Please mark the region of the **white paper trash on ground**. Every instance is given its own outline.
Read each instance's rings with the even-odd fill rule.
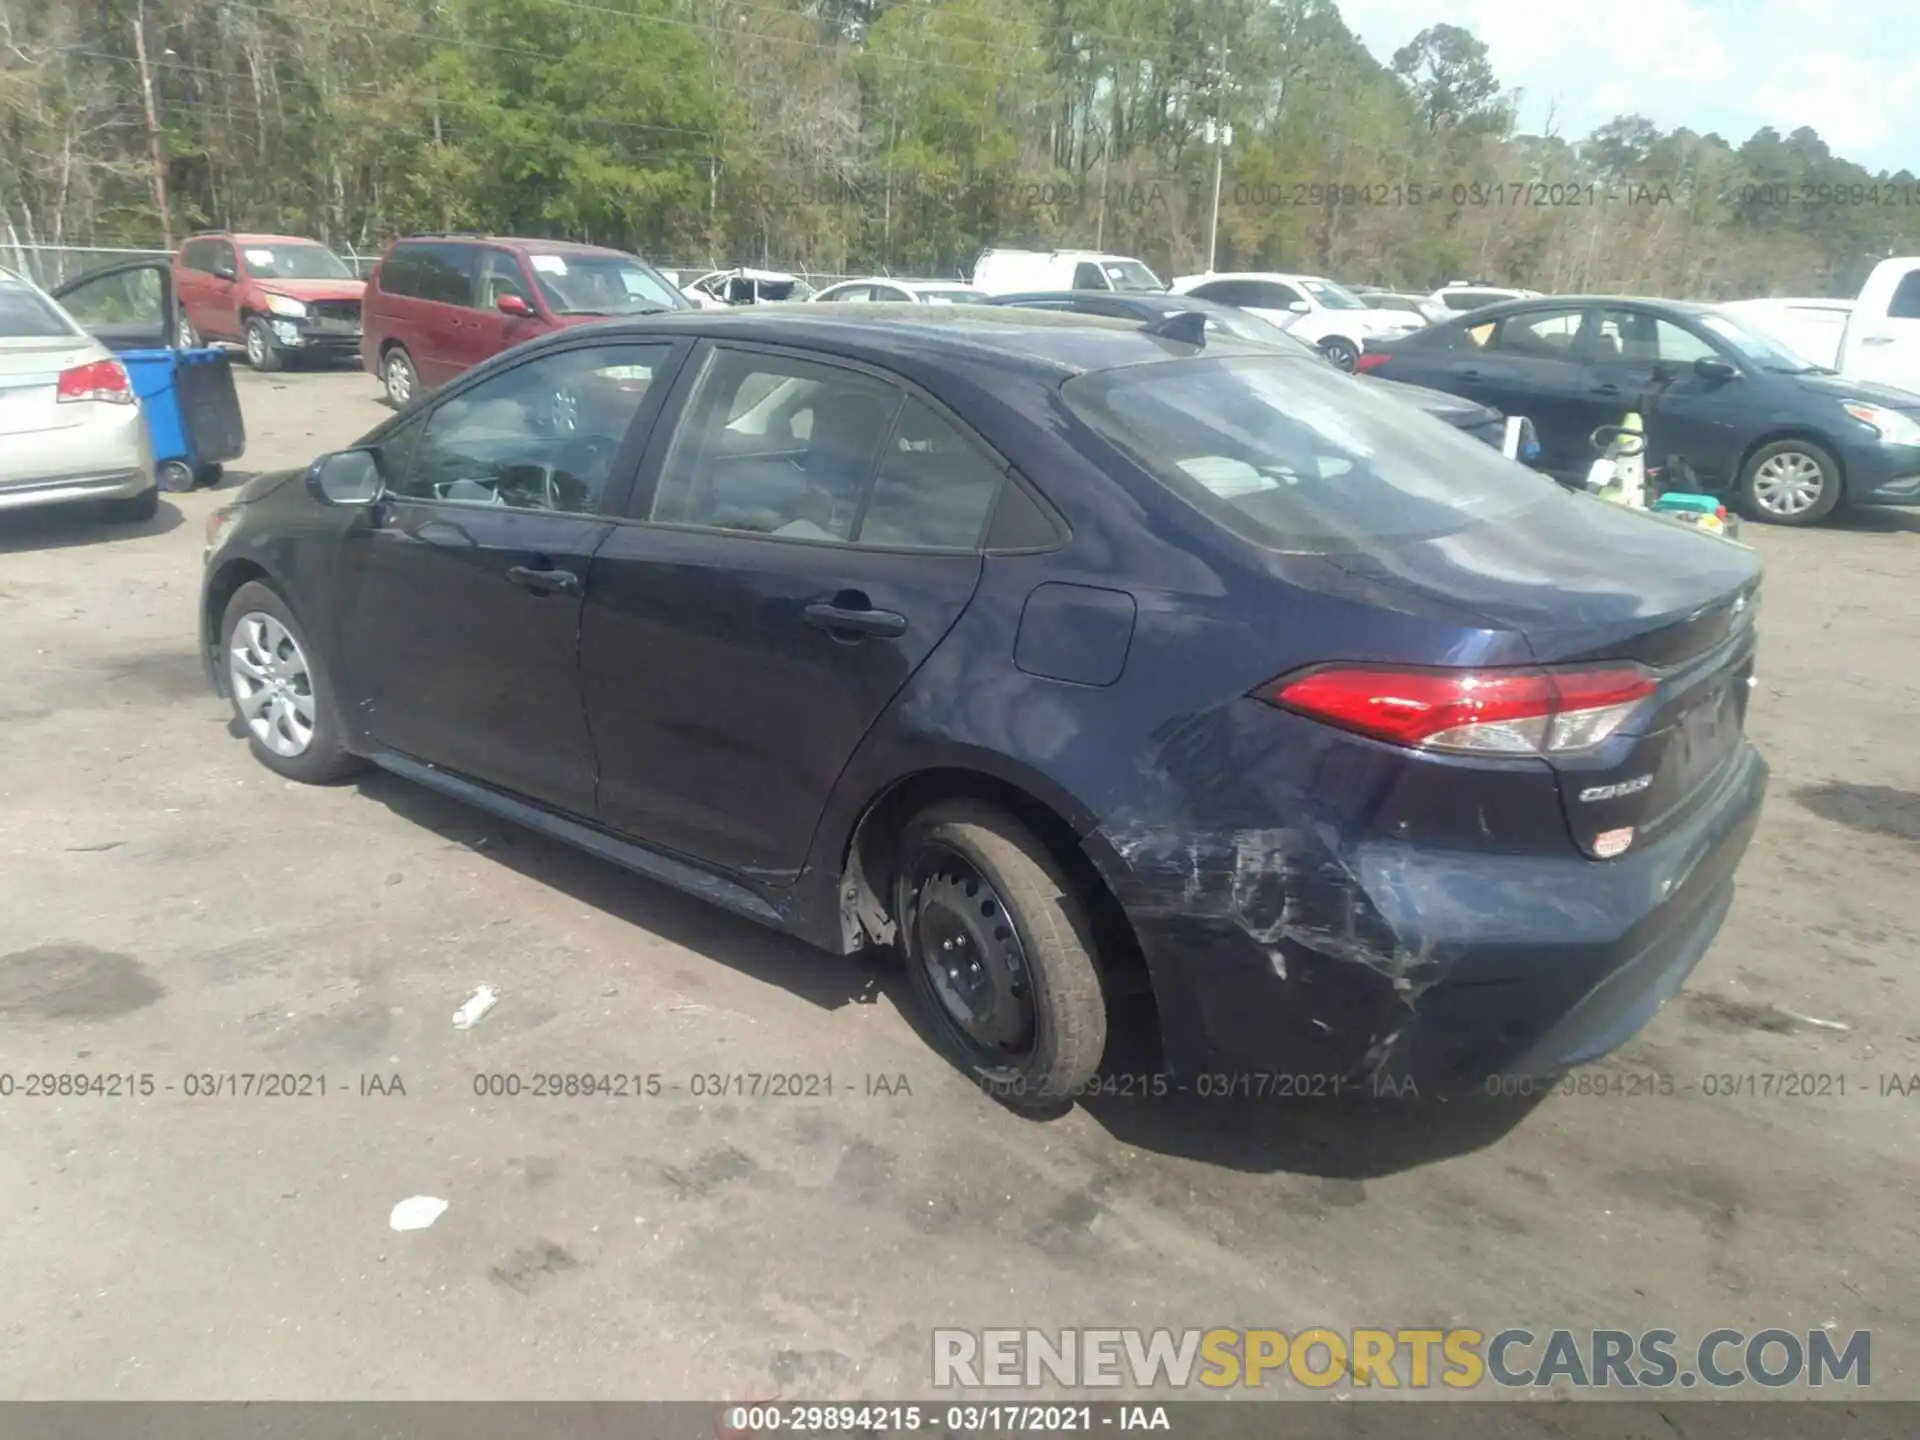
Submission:
[[[469,1030],[496,1005],[500,996],[490,985],[481,985],[453,1015],[452,1022],[456,1029]]]
[[[394,1206],[390,1214],[390,1228],[398,1233],[429,1228],[448,1208],[448,1202],[437,1197],[421,1195],[407,1198]]]

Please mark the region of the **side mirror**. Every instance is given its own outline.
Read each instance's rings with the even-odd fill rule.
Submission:
[[[218,261],[213,265],[212,272],[217,279],[230,282],[237,280],[237,273],[232,261]]]
[[[530,304],[520,295],[509,292],[502,292],[496,298],[496,306],[501,313],[515,317],[529,317],[535,314]]]
[[[1696,374],[1705,380],[1717,383],[1722,383],[1737,380],[1740,376],[1740,370],[1730,362],[1717,356],[1702,356],[1693,363]]]
[[[311,492],[328,504],[347,506],[368,505],[380,498],[384,488],[377,451],[371,449],[357,449],[322,455],[312,463],[307,473],[307,482]]]
[[[1298,315],[1310,314],[1311,307],[1306,301],[1297,299],[1290,302],[1287,307],[1288,311]]]

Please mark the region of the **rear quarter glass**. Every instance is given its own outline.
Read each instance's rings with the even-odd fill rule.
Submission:
[[[1382,548],[1511,521],[1530,510],[1566,499],[1551,482],[1438,419],[1311,360],[1288,356],[1181,359],[1080,376],[1065,382],[1061,394],[1075,414],[1136,461],[1173,493],[1246,540],[1279,553],[1325,553]]]

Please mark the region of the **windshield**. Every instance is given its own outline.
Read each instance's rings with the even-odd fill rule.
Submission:
[[[338,256],[321,244],[244,244],[242,251],[248,274],[256,278],[290,280],[355,279],[355,275]]]
[[[556,314],[589,315],[615,315],[690,308],[690,302],[652,267],[634,257],[546,253],[533,253],[527,257],[547,306]]]
[[[1160,292],[1167,288],[1153,272],[1140,262],[1128,259],[1102,261],[1102,268],[1113,289],[1117,291],[1144,292]]]
[[[0,275],[0,339],[73,338],[77,333],[58,308],[24,283],[12,277]]]
[[[1310,278],[1301,280],[1299,284],[1323,308],[1338,310],[1363,309],[1367,308],[1363,301],[1340,285],[1323,279]]]
[[[1413,413],[1403,400],[1360,384],[1318,361],[1278,356],[1178,360],[1089,374],[1065,382],[1061,395],[1080,417],[1130,454],[1172,490],[1243,537],[1275,551],[1298,553],[1369,549],[1388,543],[1445,536],[1479,524],[1502,522],[1563,495],[1551,482],[1440,421]]]
[[[1701,316],[1701,323],[1716,337],[1736,351],[1743,359],[1760,368],[1773,373],[1795,374],[1822,371],[1825,367],[1814,365],[1801,356],[1763,334],[1724,314],[1710,314]]]

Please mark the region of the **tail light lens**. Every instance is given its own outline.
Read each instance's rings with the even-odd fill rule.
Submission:
[[[1382,367],[1393,358],[1390,351],[1372,350],[1359,355],[1356,369],[1360,373],[1369,373]]]
[[[1420,670],[1334,666],[1283,679],[1259,692],[1263,699],[1329,724],[1400,745],[1452,753],[1544,756],[1575,753],[1593,748],[1612,736],[1658,686],[1651,674],[1635,664],[1568,670]]]
[[[117,360],[102,360],[68,369],[58,376],[56,400],[60,403],[87,401],[130,404],[135,400],[129,377],[123,365]]]

